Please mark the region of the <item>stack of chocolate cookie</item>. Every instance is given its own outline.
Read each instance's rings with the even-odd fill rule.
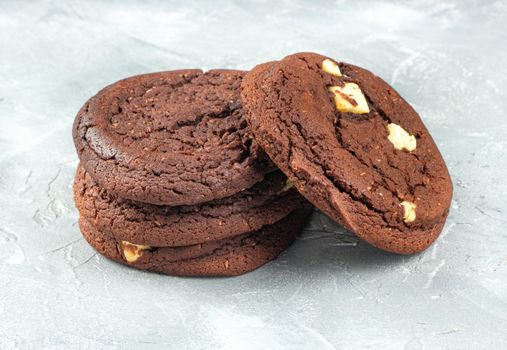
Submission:
[[[278,61],[261,64],[248,73],[228,70],[181,70],[132,77],[106,87],[84,105],[76,117],[73,134],[80,160],[74,187],[82,233],[93,247],[109,258],[135,267],[176,275],[236,275],[252,270],[274,258],[296,238],[311,210],[305,198],[333,219],[378,248],[401,254],[423,251],[438,237],[446,220],[452,195],[452,184],[445,164],[433,140],[416,112],[392,87],[367,70],[313,53],[298,53]]]
[[[253,139],[243,115],[240,100],[240,83],[245,73],[237,71],[211,71],[187,70],[144,75],[123,80],[105,88],[85,104],[76,117],[73,134],[80,160],[74,184],[75,203],[80,213],[79,225],[84,236],[93,247],[108,258],[139,268],[175,275],[236,275],[250,271],[273,259],[295,239],[312,209],[290,184],[284,174],[275,168]]]

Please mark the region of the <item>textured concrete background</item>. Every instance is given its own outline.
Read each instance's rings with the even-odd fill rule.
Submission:
[[[211,1],[207,2],[159,1],[121,1],[0,1],[0,349],[153,349],[157,348],[192,349],[505,349],[507,345],[507,97],[507,1],[355,1],[273,2]],[[441,238],[424,253],[410,257],[395,256],[370,248],[317,213],[302,238],[274,263],[243,277],[226,279],[195,279],[166,277],[127,269],[96,255],[79,235],[70,187],[77,161],[71,137],[71,125],[75,114],[85,100],[106,84],[137,73],[189,67],[248,69],[258,63],[303,50],[316,51],[369,68],[387,80],[419,111],[445,157],[454,181],[455,193],[450,216]]]

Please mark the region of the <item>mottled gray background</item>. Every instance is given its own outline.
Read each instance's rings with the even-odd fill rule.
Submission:
[[[507,1],[330,1],[202,1],[58,1],[0,1],[0,349],[204,349],[506,349],[507,338],[507,156]],[[243,277],[226,279],[195,279],[166,277],[124,268],[97,255],[82,239],[76,226],[77,214],[72,201],[71,185],[77,160],[71,137],[71,125],[75,114],[85,100],[106,84],[137,73],[189,67],[248,69],[258,63],[307,49],[365,66],[390,82],[420,113],[445,157],[454,181],[455,194],[449,219],[440,239],[424,253],[410,257],[396,256],[371,248],[317,213],[302,238],[275,262]]]

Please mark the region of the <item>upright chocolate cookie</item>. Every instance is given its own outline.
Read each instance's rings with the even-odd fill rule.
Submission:
[[[149,270],[171,275],[182,276],[230,276],[239,275],[253,270],[274,259],[295,240],[305,223],[311,209],[307,208],[298,210],[273,225],[267,226],[260,230],[231,238],[185,247],[167,247],[161,248],[132,244],[128,242],[118,240],[99,231],[83,218],[78,221],[83,235],[90,245],[103,255],[117,262],[145,270]]]
[[[416,111],[389,85],[369,71],[313,53],[298,53],[278,61],[257,66],[243,79],[242,94],[245,113],[256,138],[271,158],[289,178],[297,189],[318,208],[374,246],[390,251],[405,254],[421,251],[430,245],[440,233],[448,213],[452,195],[452,184],[445,164],[435,144]]]
[[[134,76],[106,87],[84,105],[76,117],[73,128],[73,137],[82,165],[102,188],[122,197],[147,203],[173,205],[190,205],[229,196],[249,187],[262,180],[265,174],[272,170],[272,166],[252,138],[249,128],[242,115],[239,87],[244,73],[240,71],[214,70],[204,73],[199,70],[182,70]]]
[[[306,201],[295,189],[288,186],[286,177],[280,171],[267,174],[264,180],[251,188],[226,198],[191,206],[181,206],[177,207],[152,205],[128,200],[108,193],[106,189],[101,189],[84,169],[79,165],[76,175],[74,186],[75,202],[81,216],[102,232],[106,232],[117,240],[122,240],[134,243],[160,247],[171,246],[184,246],[218,240],[247,232],[255,231],[266,225],[275,223],[293,211],[303,206]]]

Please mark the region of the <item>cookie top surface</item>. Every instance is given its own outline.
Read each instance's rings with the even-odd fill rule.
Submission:
[[[106,232],[117,239],[139,244],[162,247],[169,246],[183,246],[217,240],[260,229],[263,226],[275,223],[296,209],[301,208],[306,201],[296,190],[287,185],[287,178],[279,171],[267,174],[263,181],[246,190],[225,198],[190,206],[165,206],[142,203],[126,199],[110,194],[107,190],[100,188],[83,167],[78,166],[74,186],[75,203],[81,215],[101,231]]]
[[[266,226],[260,230],[229,238],[197,245],[177,247],[153,247],[142,245],[134,245],[128,242],[118,240],[100,231],[84,218],[79,219],[80,227],[84,237],[94,248],[107,257],[121,263],[141,269],[155,271],[171,275],[186,276],[230,276],[242,274],[253,270],[275,258],[294,241],[302,229],[312,209],[306,204],[305,207],[298,210],[274,224]]]
[[[440,233],[449,209],[452,195],[452,184],[445,164],[432,138],[415,110],[387,83],[367,70],[313,53],[299,53],[277,61],[256,66],[243,80],[242,95],[245,114],[257,140],[272,159],[294,184],[297,189],[318,208],[365,240],[382,249],[399,253],[412,253],[425,249]]]
[[[200,70],[181,70],[141,75],[119,81],[103,89],[83,106],[76,117],[73,128],[73,136],[81,164],[102,187],[113,193],[123,197],[147,203],[173,205],[189,205],[229,196],[259,182],[272,167],[262,151],[252,139],[250,130],[243,117],[239,87],[245,72],[228,70],[213,70],[205,73]]]

